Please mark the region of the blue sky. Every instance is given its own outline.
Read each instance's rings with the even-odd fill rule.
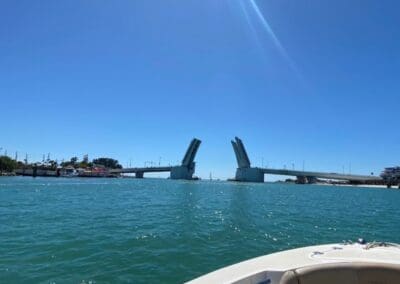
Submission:
[[[282,166],[301,168],[304,159],[306,170],[348,171],[351,163],[352,173],[379,172],[383,167],[400,164],[399,126],[400,22],[398,1],[323,1],[255,0],[115,1],[93,0],[49,1],[9,1],[0,3],[0,117],[1,125],[0,146],[10,154],[16,151],[23,157],[27,151],[32,159],[41,159],[43,153],[51,152],[52,158],[60,159],[88,153],[90,157],[111,156],[119,159],[124,166],[130,160],[139,167],[146,161],[162,159],[162,164],[180,161],[190,140],[195,136],[203,140],[197,159],[197,174],[207,178],[211,170],[214,177],[233,177],[236,164],[229,140],[236,135],[243,139],[254,165]]]

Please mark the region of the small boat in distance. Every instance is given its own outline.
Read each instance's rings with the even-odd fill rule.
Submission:
[[[79,173],[74,167],[70,166],[69,166],[64,169],[60,168],[58,171],[60,177],[78,177]]]
[[[255,258],[223,268],[188,282],[190,284],[223,283],[246,284],[396,284],[400,283],[400,244],[386,243],[377,242],[367,243],[361,239],[356,243],[347,242],[340,244],[333,244],[313,246],[284,251]]]

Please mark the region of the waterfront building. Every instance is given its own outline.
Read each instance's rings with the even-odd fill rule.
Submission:
[[[381,176],[384,181],[388,186],[389,187],[392,185],[400,185],[400,167],[398,166],[396,167],[388,167],[384,169],[380,176]]]

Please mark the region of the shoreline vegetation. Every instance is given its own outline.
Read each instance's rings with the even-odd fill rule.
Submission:
[[[115,177],[115,175],[110,174],[110,170],[117,169],[122,169],[122,166],[118,160],[106,157],[97,158],[90,161],[86,154],[80,162],[78,157],[73,157],[68,161],[63,161],[59,163],[57,160],[45,159],[41,162],[28,163],[27,159],[20,161],[11,158],[5,155],[0,156],[0,176],[37,176],[60,177]]]

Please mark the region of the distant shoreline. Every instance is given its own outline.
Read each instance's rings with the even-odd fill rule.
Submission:
[[[272,183],[274,184],[279,183],[283,184],[304,185],[310,185],[327,186],[350,187],[363,188],[361,187],[368,188],[373,188],[388,189],[387,185],[362,184],[353,184],[331,183],[324,183],[319,182],[311,184],[298,184],[294,182],[278,181],[269,181],[271,182],[266,181],[265,184]],[[101,178],[109,178],[111,177],[99,176],[78,176],[74,177],[58,176],[60,177],[54,176],[37,176],[37,177],[52,178],[65,178],[69,179],[82,178],[86,179]],[[25,175],[7,174],[3,173],[0,177],[31,177],[33,176]],[[125,178],[136,179],[136,177],[121,176],[119,177],[112,177],[115,178]],[[235,182],[232,178],[231,180],[227,179],[226,182]],[[214,179],[214,181],[224,182],[224,180]],[[392,186],[391,189],[398,189],[398,186]],[[148,177],[148,179],[156,178],[158,177]],[[211,181],[206,179],[205,179],[202,181]],[[161,179],[168,179],[166,178],[158,178]],[[200,180],[202,179],[197,179]]]
[[[318,185],[333,186],[350,187],[358,187],[375,188],[382,188],[386,189],[387,187],[387,185],[380,185],[362,184],[338,184],[320,183],[315,184]],[[392,186],[393,189],[395,189],[398,187],[396,186]]]
[[[384,188],[384,189],[388,188],[387,185],[383,184],[379,185],[375,184],[353,184],[335,183],[330,183],[316,182],[318,183],[308,184],[304,184],[306,185],[310,185],[329,186],[350,187],[356,187],[375,188]],[[292,184],[296,184],[298,183],[292,182],[281,181],[277,181],[273,183]],[[395,189],[399,188],[398,187],[397,185],[394,185],[390,188]]]

